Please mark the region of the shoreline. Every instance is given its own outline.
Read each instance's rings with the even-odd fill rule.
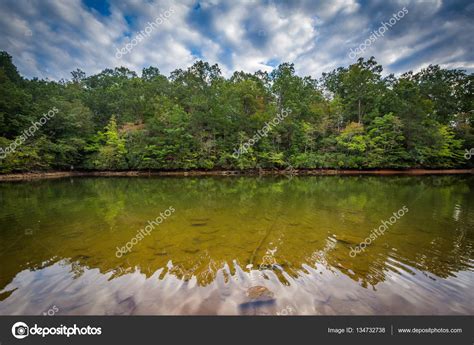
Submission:
[[[281,175],[285,176],[317,176],[340,175],[380,175],[384,176],[391,175],[447,175],[474,174],[474,169],[407,169],[403,170],[389,169],[360,170],[338,169],[308,169],[292,170],[291,173],[286,170],[275,170],[270,169],[266,170],[213,170],[167,171],[66,171],[14,173],[0,175],[0,182],[5,181],[15,181],[72,177],[129,177],[134,176],[138,177],[155,176],[174,176],[178,177],[195,176],[277,176]]]

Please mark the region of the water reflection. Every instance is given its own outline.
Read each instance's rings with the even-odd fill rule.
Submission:
[[[0,242],[0,314],[40,314],[52,304],[58,306],[60,314],[276,314],[288,306],[298,314],[472,314],[474,310],[473,296],[474,278],[473,242],[474,238],[473,177],[332,177],[272,178],[85,178],[1,184]],[[373,229],[403,205],[411,210],[359,255],[350,258],[350,249],[364,240]],[[171,204],[177,211],[122,257],[116,258],[116,250]],[[248,291],[254,287],[265,287],[260,290],[261,295],[255,297]]]

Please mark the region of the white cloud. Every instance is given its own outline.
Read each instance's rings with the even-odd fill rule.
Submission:
[[[321,73],[353,62],[347,56],[349,50],[364,41],[373,29],[377,28],[382,20],[386,20],[405,5],[410,12],[383,37],[378,39],[366,52],[364,56],[374,55],[384,66],[386,72],[400,72],[434,63],[473,70],[472,33],[474,25],[465,11],[469,9],[469,2],[446,5],[441,0],[422,2],[399,0],[385,3],[369,2],[362,4],[355,0],[340,0],[316,3],[310,0],[298,0],[290,2],[270,1],[248,1],[244,2],[208,0],[200,2],[192,1],[151,1],[129,0],[111,3],[107,16],[85,6],[80,0],[65,1],[51,0],[25,2],[7,0],[0,3],[0,11],[5,14],[0,17],[0,48],[12,54],[20,72],[28,77],[70,78],[69,72],[79,67],[89,74],[122,65],[139,72],[149,65],[157,66],[165,75],[177,68],[186,68],[200,57],[211,63],[218,63],[224,74],[228,76],[235,70],[253,72],[259,69],[270,71],[275,63],[294,62],[298,73],[318,77]],[[174,10],[171,16],[128,54],[119,59],[115,57],[116,50],[170,7]],[[31,36],[24,34],[31,29]]]

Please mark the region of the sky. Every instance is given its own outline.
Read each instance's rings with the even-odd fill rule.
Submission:
[[[474,72],[474,4],[473,0],[373,1],[369,0],[289,1],[263,0],[259,1],[215,0],[194,1],[150,0],[0,0],[0,50],[8,51],[23,77],[55,80],[72,78],[70,72],[78,68],[90,75],[108,68],[124,66],[140,74],[143,67],[156,66],[165,75],[178,68],[187,68],[199,59],[218,64],[223,74],[228,77],[235,71],[254,72],[258,70],[270,71],[284,61],[294,63],[297,74],[319,78],[322,72],[328,72],[340,66],[347,66],[359,58],[374,56],[384,68],[384,74],[392,73],[399,74],[410,70],[417,71],[431,64],[438,64],[445,68],[456,68]]]

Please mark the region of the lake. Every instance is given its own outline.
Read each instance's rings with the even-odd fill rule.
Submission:
[[[435,176],[181,177],[83,177],[0,183],[0,314],[64,315],[195,314],[285,315],[474,314],[474,175],[448,176]]]

